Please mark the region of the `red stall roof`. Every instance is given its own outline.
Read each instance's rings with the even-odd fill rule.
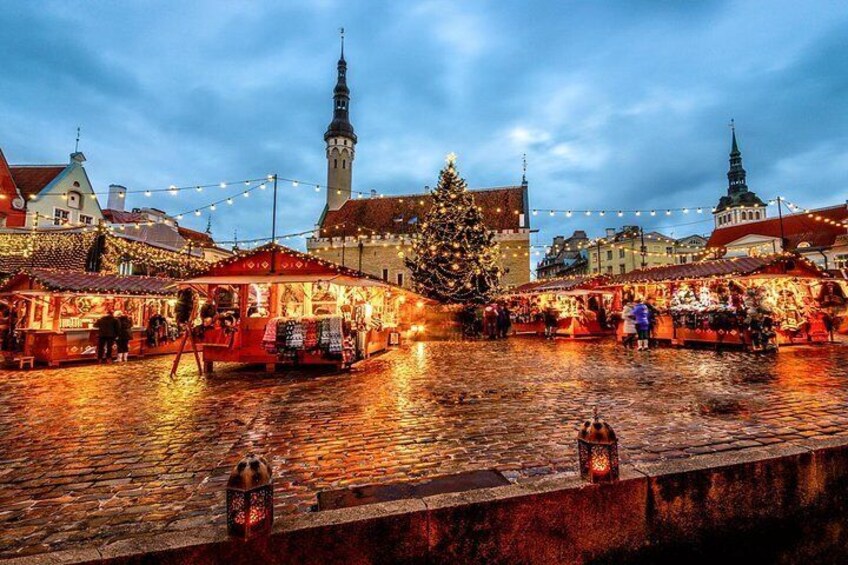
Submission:
[[[0,287],[0,292],[8,292],[17,289],[28,280],[37,283],[47,290],[58,292],[127,295],[171,296],[176,294],[175,281],[169,278],[140,276],[134,275],[130,276],[51,269],[37,269],[22,270],[7,278]]]
[[[612,277],[606,286],[617,286],[638,283],[704,279],[718,277],[764,275],[780,275],[819,278],[828,276],[812,263],[801,257],[778,255],[762,257],[743,257],[703,261],[681,265],[667,265],[638,270]]]
[[[601,286],[608,278],[604,276],[592,275],[577,275],[571,276],[533,281],[519,286],[506,293],[507,296],[521,294],[533,294],[556,291],[587,290]]]

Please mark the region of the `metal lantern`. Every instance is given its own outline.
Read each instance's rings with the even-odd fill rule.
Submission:
[[[227,522],[229,534],[238,537],[247,538],[257,534],[270,532],[273,521],[273,487],[271,473],[271,468],[264,457],[249,453],[234,467],[227,484]]]
[[[612,427],[599,417],[597,408],[595,408],[592,421],[586,421],[580,430],[577,439],[580,473],[582,478],[592,483],[617,481],[619,477],[619,462],[617,437]]]

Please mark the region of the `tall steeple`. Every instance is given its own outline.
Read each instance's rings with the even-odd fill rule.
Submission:
[[[727,174],[728,180],[728,194],[743,192],[747,192],[748,188],[746,182],[746,172],[742,165],[742,157],[738,146],[735,129],[735,123],[732,119],[730,124],[732,132],[732,144],[729,159],[730,167]]]
[[[742,165],[742,159],[737,140],[735,128],[735,121],[731,119],[730,126],[732,134],[729,158],[730,167],[727,174],[728,184],[727,195],[721,197],[717,206],[714,211],[715,228],[719,229],[753,221],[759,221],[767,218],[767,209],[765,203],[753,192],[749,191],[746,181],[746,172]]]
[[[328,166],[327,187],[327,205],[330,210],[337,210],[351,197],[352,169],[357,138],[349,118],[350,91],[346,83],[347,65],[344,55],[344,28],[340,29],[341,48],[340,57],[337,64],[337,80],[333,96],[334,103],[333,118],[324,135]]]

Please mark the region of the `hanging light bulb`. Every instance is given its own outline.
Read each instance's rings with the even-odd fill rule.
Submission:
[[[170,185],[169,188],[169,193],[172,195],[177,195],[178,193],[177,187],[174,185]]]
[[[210,207],[211,212],[216,210],[216,206],[217,205],[213,204]]]
[[[656,211],[655,210],[651,210],[650,213],[651,216],[655,216],[656,215]]]
[[[194,215],[196,216],[200,216],[201,214],[200,210],[198,209],[199,210],[195,210]]]
[[[315,188],[315,192],[320,192],[321,188],[320,185],[316,185]]]
[[[532,214],[535,216],[538,215],[538,210],[533,210]]]
[[[249,197],[249,193],[250,192],[246,191],[242,193],[245,198]]]
[[[599,215],[601,216],[605,216],[605,214],[606,212],[602,210],[603,211],[600,211]]]
[[[618,210],[620,211],[617,212],[617,216],[619,217],[623,217],[623,211]]]
[[[684,208],[683,211],[684,214],[688,214],[689,213],[689,209],[688,208]]]
[[[666,210],[666,216],[670,216],[672,214],[671,210]]]
[[[586,216],[591,216],[591,212],[592,211],[588,210],[584,212]]]
[[[150,197],[151,195],[152,194],[150,190],[146,190],[144,193],[144,194],[146,197]]]
[[[183,219],[183,214],[178,214],[177,217],[178,221],[179,220]]]
[[[197,192],[202,192],[203,189],[202,186],[197,186],[196,189]]]
[[[635,213],[636,216],[641,216],[641,211],[638,211],[638,209]]]
[[[292,186],[296,188],[299,184],[297,180],[293,180],[292,182]]]
[[[699,214],[701,214],[703,212],[702,208],[698,207],[696,212]]]
[[[572,212],[570,209],[568,212],[567,210],[566,216],[568,217],[572,217]]]
[[[227,204],[231,205],[233,204],[233,200],[232,198],[228,198],[226,202],[227,202]]]
[[[220,188],[226,188],[227,186],[228,185],[224,182],[221,182],[219,185]]]

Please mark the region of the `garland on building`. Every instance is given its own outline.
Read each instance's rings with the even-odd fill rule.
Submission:
[[[433,204],[414,236],[412,246],[412,256],[404,260],[410,270],[415,290],[430,298],[448,303],[477,304],[486,302],[499,292],[499,280],[502,274],[498,261],[500,251],[492,233],[484,225],[482,214],[455,167],[455,155],[449,154],[447,163],[440,173],[439,183],[432,195]]]

